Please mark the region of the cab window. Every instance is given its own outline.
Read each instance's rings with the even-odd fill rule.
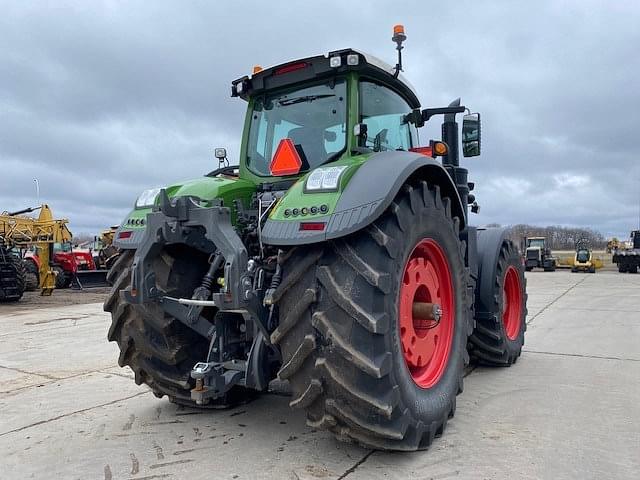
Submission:
[[[396,150],[406,150],[418,144],[417,132],[414,126],[404,120],[405,116],[411,112],[411,106],[398,94],[386,87],[369,81],[360,81],[360,122],[367,125],[367,138],[365,146],[375,151]]]

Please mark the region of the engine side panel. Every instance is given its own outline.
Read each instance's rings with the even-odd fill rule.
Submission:
[[[209,202],[213,200],[221,200],[223,205],[231,208],[231,221],[235,224],[236,216],[233,200],[240,199],[246,206],[257,187],[253,183],[232,177],[221,175],[216,177],[204,177],[183,182],[166,187],[167,194],[171,198],[190,196]],[[135,249],[141,244],[146,229],[147,215],[153,211],[152,206],[142,208],[134,208],[127,216],[114,234],[113,244],[118,248]],[[120,234],[124,231],[128,232],[125,238]]]

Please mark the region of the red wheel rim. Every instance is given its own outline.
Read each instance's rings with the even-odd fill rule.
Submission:
[[[400,337],[404,360],[415,384],[423,388],[429,388],[437,383],[445,371],[449,358],[453,339],[455,318],[453,283],[446,254],[434,239],[423,239],[415,247],[410,255],[405,267],[399,294],[399,317]],[[441,309],[440,321],[420,319],[413,315],[413,302],[422,302],[438,304]]]
[[[522,298],[520,280],[518,272],[515,267],[509,266],[506,271],[504,280],[503,291],[503,305],[502,318],[507,338],[511,340],[515,340],[520,332],[521,324]]]

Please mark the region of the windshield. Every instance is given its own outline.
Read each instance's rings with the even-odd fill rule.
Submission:
[[[284,93],[267,94],[254,100],[247,150],[247,166],[253,172],[262,176],[270,176],[269,167],[273,155],[282,139],[287,138],[292,140],[302,159],[302,170],[309,170],[325,163],[334,156],[343,151],[346,145],[346,85],[344,80],[337,81],[298,89]]]
[[[360,100],[361,122],[367,125],[367,137],[365,146],[376,152],[387,150],[408,150],[414,145],[418,144],[417,137],[417,131],[413,125],[406,122],[405,117],[411,111],[411,107],[400,95],[386,87],[367,81],[361,81],[360,86]]]
[[[589,252],[586,250],[579,250],[577,253],[577,261],[581,263],[584,263],[588,261],[589,259]]]
[[[528,247],[533,247],[544,248],[544,239],[530,239],[528,243],[529,243]]]
[[[72,246],[70,242],[61,243],[55,242],[53,248],[54,252],[71,252],[72,250]]]

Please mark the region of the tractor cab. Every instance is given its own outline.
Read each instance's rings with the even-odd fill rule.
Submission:
[[[576,263],[585,263],[590,261],[591,257],[591,252],[587,249],[583,248],[576,251]]]
[[[240,177],[263,183],[272,182],[305,174],[319,167],[330,164],[340,165],[344,159],[360,156],[363,162],[370,154],[386,151],[412,151],[431,156],[446,155],[450,149],[446,143],[433,141],[424,147],[420,145],[418,130],[432,115],[461,113],[466,109],[458,105],[437,109],[420,110],[420,103],[412,86],[400,75],[398,69],[368,54],[352,49],[345,49],[298,60],[266,69],[256,65],[251,76],[245,76],[232,82],[232,95],[248,102],[248,106],[240,158]],[[463,138],[478,145],[477,151],[468,148],[471,155],[479,155],[479,115],[467,119]],[[332,184],[349,173],[341,169],[332,171]]]

